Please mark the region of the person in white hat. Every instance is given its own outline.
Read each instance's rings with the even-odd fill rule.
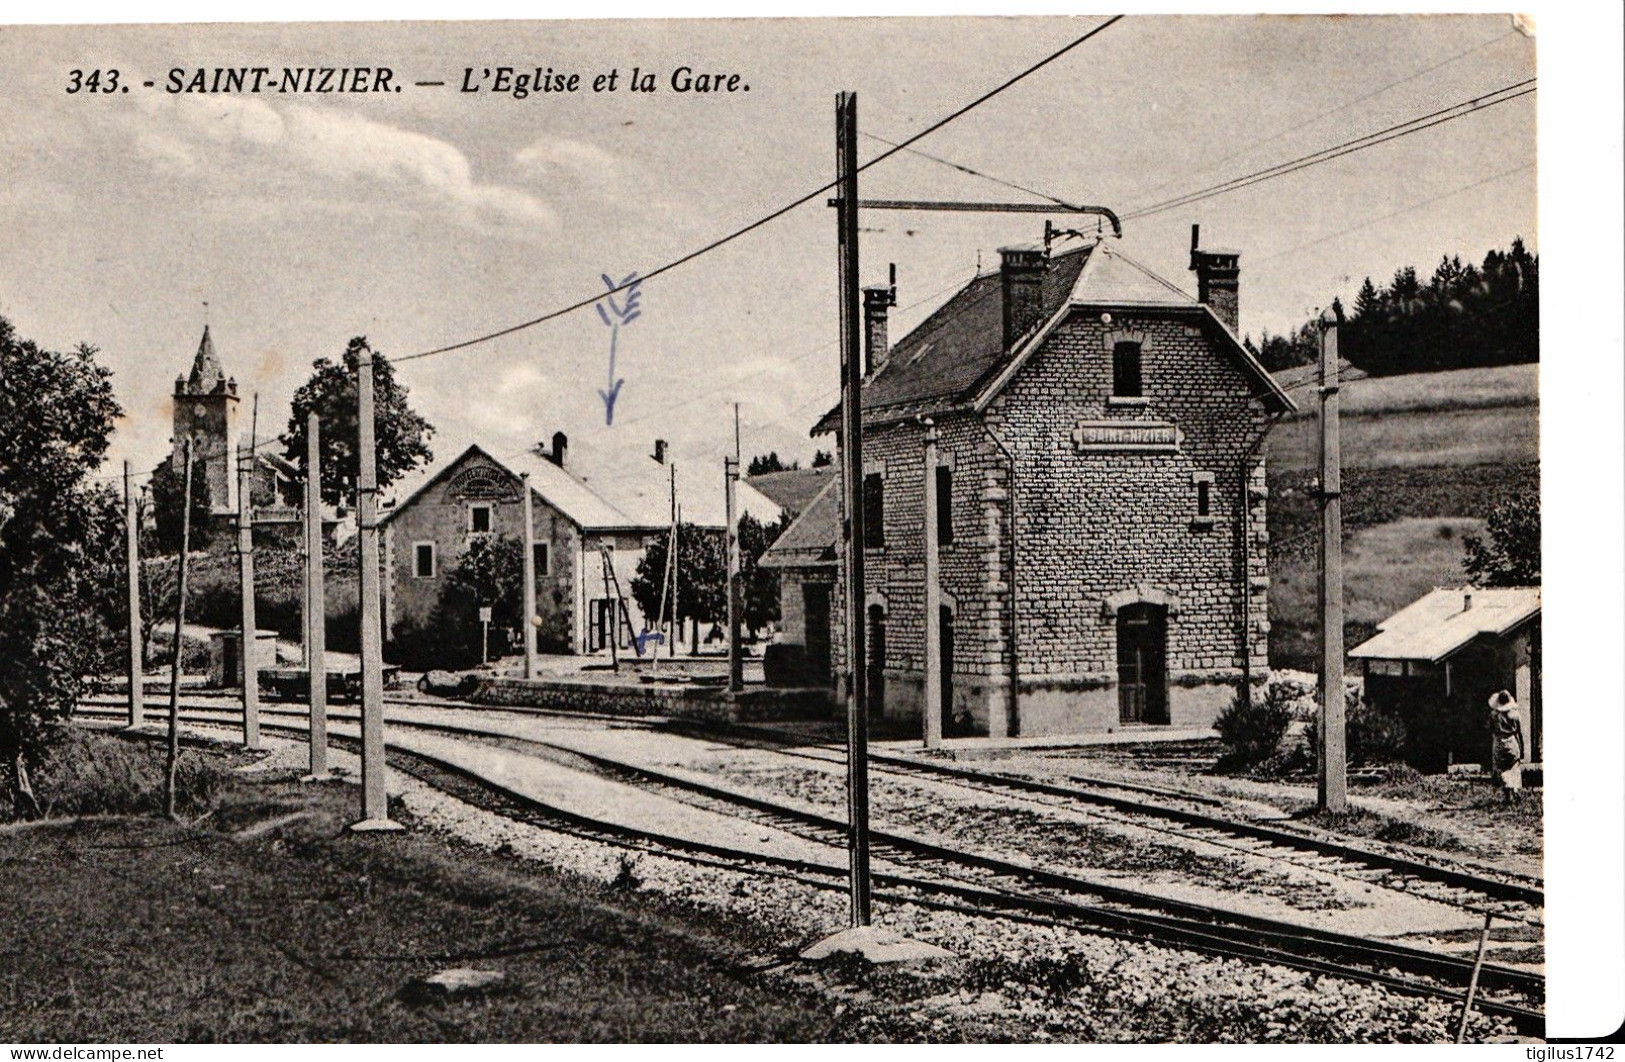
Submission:
[[[1522,764],[1525,757],[1525,746],[1522,723],[1517,710],[1517,703],[1510,691],[1502,690],[1490,696],[1490,727],[1493,737],[1493,769],[1499,777],[1502,787],[1508,791],[1522,789]]]

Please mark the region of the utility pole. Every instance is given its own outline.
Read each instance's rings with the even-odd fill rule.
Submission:
[[[533,504],[529,473],[523,473],[521,477],[523,536],[524,547],[523,570],[522,616],[521,627],[524,649],[524,678],[535,679],[537,671],[536,636],[535,624],[536,616],[536,602],[535,535],[533,521]]]
[[[925,644],[923,717],[925,748],[938,749],[942,741],[942,692],[938,508],[940,504],[937,474],[939,432],[933,421],[928,417],[924,422],[924,624]]]
[[[836,118],[839,313],[842,354],[842,435],[846,587],[846,655],[848,674],[848,744],[850,923],[854,929],[871,924],[871,890],[870,881],[866,645],[864,625],[864,545],[862,414],[861,410],[862,342],[860,321],[857,144],[857,109],[855,93],[843,92],[837,96]]]
[[[672,606],[671,641],[668,654],[671,659],[675,659],[678,644],[682,633],[679,618],[679,604],[678,597],[679,575],[678,563],[680,539],[679,512],[676,499],[675,478],[675,463],[670,470],[671,496],[671,543],[670,547],[671,567],[671,594]],[[658,657],[658,646],[655,653]]]
[[[359,476],[358,509],[362,710],[362,819],[351,826],[352,831],[398,830],[403,827],[388,818],[383,724],[377,487],[375,430],[373,352],[363,342],[358,355]]]
[[[1321,711],[1319,721],[1318,808],[1336,813],[1347,811],[1345,721],[1345,696],[1343,686],[1343,588],[1342,571],[1338,357],[1338,317],[1330,308],[1319,317],[1322,335],[1320,374],[1321,483],[1320,496],[1322,513],[1320,598],[1322,635],[1322,656],[1320,672]]]
[[[726,583],[729,654],[728,691],[735,693],[743,691],[743,669],[739,599],[739,577],[740,563],[735,492],[739,474],[738,458],[725,458],[725,507],[727,576]]]
[[[193,441],[188,437],[183,444],[182,534],[178,556],[177,589],[168,719],[168,739],[164,796],[165,816],[174,819],[176,812],[176,790],[179,744],[178,730],[179,688],[182,654],[182,635],[185,621],[193,471]]]
[[[325,581],[321,513],[321,483],[320,428],[318,416],[313,410],[307,417],[307,457],[305,490],[306,522],[306,659],[309,684],[309,781],[326,781],[329,777],[327,758],[327,671],[325,663]]]
[[[243,744],[248,749],[259,749],[259,724],[257,638],[257,624],[255,604],[255,579],[253,553],[251,492],[252,488],[252,451],[246,457],[240,444],[236,453],[238,465],[238,547],[241,599],[241,627],[240,658],[243,671],[242,701],[243,709]]]
[[[139,579],[138,513],[135,494],[131,480],[130,464],[127,459],[123,464],[126,535],[128,618],[128,726],[136,729],[144,724],[143,651],[140,626],[141,618]]]

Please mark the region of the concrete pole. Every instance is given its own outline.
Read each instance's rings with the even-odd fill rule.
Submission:
[[[852,928],[867,927],[871,922],[871,903],[869,826],[867,662],[864,623],[864,566],[863,457],[861,398],[863,353],[860,320],[856,95],[845,91],[837,96],[836,115],[839,312],[842,347],[841,439],[845,501],[846,639],[848,721],[849,871]]]
[[[743,691],[743,665],[741,640],[740,591],[739,583],[740,561],[735,492],[739,474],[738,460],[734,458],[725,458],[725,503],[727,566],[727,610],[729,649],[729,691],[737,693]]]
[[[374,397],[374,354],[365,344],[361,345],[358,360],[359,469],[358,502],[362,713],[362,819],[351,826],[352,830],[365,831],[402,829],[388,817],[383,726],[379,551],[377,520],[377,486]]]
[[[524,677],[531,680],[537,676],[536,630],[536,593],[535,540],[533,504],[529,472],[521,475],[523,538],[524,547],[521,633],[524,647]]]
[[[125,504],[127,571],[128,623],[128,724],[132,729],[144,725],[143,652],[141,633],[141,613],[139,583],[138,515],[135,492],[131,480],[130,463],[126,460],[123,464]]]
[[[193,440],[188,437],[183,444],[182,534],[177,560],[177,586],[169,703],[164,805],[166,817],[174,818],[176,814],[176,791],[179,749],[179,689],[183,650],[182,633],[185,625],[192,488],[194,468]]]
[[[925,422],[924,474],[924,619],[925,645],[923,711],[925,748],[939,749],[942,739],[942,712],[940,599],[938,509],[941,502],[938,496],[937,475],[939,433],[934,422],[928,418]]]
[[[1319,763],[1317,801],[1319,809],[1339,813],[1347,810],[1345,721],[1345,696],[1343,686],[1343,583],[1342,572],[1338,357],[1337,320],[1330,309],[1321,316],[1322,341],[1320,367],[1321,489],[1320,494],[1322,512],[1320,601],[1322,634],[1322,655],[1320,673],[1321,710],[1319,722]]]
[[[259,705],[257,679],[259,667],[257,648],[257,624],[255,604],[255,578],[253,552],[251,491],[252,487],[252,457],[239,445],[236,453],[238,465],[238,550],[241,602],[241,629],[240,658],[242,667],[243,743],[246,749],[259,749]]]
[[[309,781],[326,781],[329,777],[327,758],[327,692],[325,650],[325,581],[321,513],[320,421],[314,411],[307,416],[307,473],[305,486],[307,599],[305,608],[307,673],[309,677]]]

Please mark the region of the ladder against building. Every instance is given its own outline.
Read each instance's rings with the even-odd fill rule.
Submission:
[[[611,652],[612,662],[618,666],[618,647],[624,635],[628,645],[635,644],[637,633],[632,621],[614,569],[613,552],[606,543],[600,549],[606,598],[612,601],[616,619],[611,625],[614,629],[608,633],[607,638]]]

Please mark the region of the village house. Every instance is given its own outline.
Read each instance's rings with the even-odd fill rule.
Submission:
[[[612,640],[619,651],[628,649],[646,621],[631,593],[629,585],[648,546],[669,534],[672,502],[668,444],[657,439],[650,455],[633,454],[603,468],[578,468],[565,433],[556,432],[549,447],[502,458],[475,444],[434,470],[382,516],[385,626],[390,643],[423,631],[431,624],[447,578],[476,538],[523,537],[522,477],[529,475],[534,535],[538,649],[543,652],[592,654],[608,650]],[[684,459],[676,488],[683,521],[720,534],[726,525],[722,458]],[[776,522],[779,508],[743,482],[738,491],[739,512]],[[689,630],[690,644],[698,638],[698,630]]]
[[[1526,739],[1526,761],[1540,763],[1542,740],[1540,637],[1541,595],[1539,587],[1437,588],[1378,624],[1378,633],[1348,653],[1362,668],[1365,696],[1373,707],[1400,719],[1406,727],[1410,756],[1419,768],[1439,770],[1451,763],[1491,763],[1488,698],[1502,689],[1515,695]]]
[[[1194,227],[1189,261],[1199,289],[1195,298],[1134,260],[1110,237],[1054,253],[1046,245],[1005,247],[999,271],[977,276],[895,346],[886,341],[892,288],[865,288],[866,352],[862,494],[867,541],[865,610],[871,710],[895,717],[919,717],[924,683],[924,453],[927,428],[937,431],[941,608],[942,704],[945,732],[1038,736],[1139,726],[1207,727],[1242,686],[1265,677],[1268,645],[1264,436],[1293,403],[1238,338],[1239,253],[1200,248]],[[822,491],[762,562],[781,571],[784,640],[802,645],[811,667],[827,664],[838,694],[844,669],[839,540],[841,493],[838,481]],[[815,425],[815,436],[839,430],[835,409]]]

